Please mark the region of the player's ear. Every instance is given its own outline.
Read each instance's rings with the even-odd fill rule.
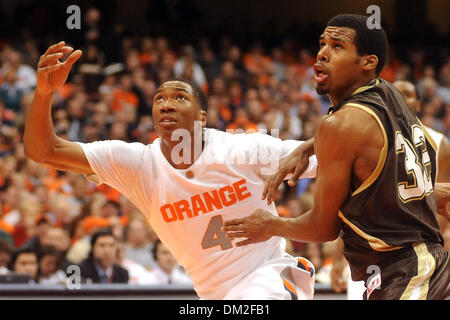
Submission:
[[[206,127],[207,119],[206,111],[205,110],[201,110],[201,115],[202,127]]]
[[[378,64],[378,58],[377,56],[372,54],[373,55],[365,55],[362,60],[362,66],[364,70],[368,71],[375,70]]]

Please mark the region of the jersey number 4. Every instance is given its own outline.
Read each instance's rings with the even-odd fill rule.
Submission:
[[[412,128],[412,134],[414,146],[403,136],[401,132],[396,133],[395,145],[397,154],[404,153],[405,155],[405,168],[408,175],[413,177],[414,183],[400,182],[398,184],[399,197],[404,203],[411,201],[421,199],[432,192],[433,188],[431,177],[431,164],[430,157],[427,151],[424,132],[420,126],[414,125]],[[423,155],[419,158],[417,153],[420,149]]]
[[[220,246],[222,250],[225,250],[233,247],[232,242],[231,244],[231,239],[226,237],[225,232],[222,231],[223,221],[221,214],[216,216],[212,217],[204,235],[202,242],[203,249],[207,249],[216,246]]]

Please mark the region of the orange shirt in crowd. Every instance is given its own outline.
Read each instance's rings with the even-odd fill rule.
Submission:
[[[118,111],[122,110],[122,104],[124,103],[137,107],[139,102],[138,98],[134,93],[127,91],[126,91],[119,89],[114,89],[114,93],[113,91],[114,96],[111,108],[112,108],[113,111]]]

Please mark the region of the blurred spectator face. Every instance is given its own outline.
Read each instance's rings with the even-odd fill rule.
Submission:
[[[226,78],[233,78],[235,75],[235,70],[233,62],[229,61],[225,61],[222,65],[222,75]]]
[[[225,81],[221,78],[216,78],[213,80],[212,87],[212,93],[218,95],[225,95],[226,93],[226,86]]]
[[[100,216],[103,217],[107,218],[112,217],[117,217],[119,214],[119,206],[109,201],[103,205],[103,206],[100,212]]]
[[[258,100],[258,93],[257,89],[253,88],[249,88],[251,89],[248,89],[246,95],[246,99],[248,102],[251,101]]]
[[[77,175],[72,178],[71,182],[72,192],[73,196],[81,200],[85,197],[88,191],[89,182],[82,176]]]
[[[16,259],[14,266],[14,271],[19,274],[21,274],[30,275],[32,279],[35,279],[37,274],[38,268],[38,266],[37,257],[35,253],[28,252],[26,253],[20,253]]]
[[[150,80],[145,80],[143,86],[142,91],[143,89],[143,93],[147,98],[149,97],[153,97],[154,94],[156,89],[156,85],[155,85],[154,81]]]
[[[160,242],[160,243],[157,244],[156,253],[156,259],[159,266],[162,270],[168,274],[170,274],[177,263],[175,259],[171,253],[167,248],[165,245]]]
[[[72,219],[71,213],[72,207],[65,198],[59,197],[55,197],[57,198],[52,199],[50,203],[51,211],[56,221],[61,223],[65,225],[70,223]]]
[[[124,123],[120,122],[116,122],[111,126],[109,135],[111,140],[127,140],[127,125]]]
[[[101,15],[99,10],[96,8],[89,8],[86,13],[85,17],[85,21],[87,25],[93,26],[99,23]]]
[[[228,54],[228,59],[234,62],[236,62],[240,61],[241,57],[241,51],[239,47],[235,46],[231,46],[229,49]]]
[[[93,255],[94,259],[98,260],[104,269],[111,267],[116,261],[117,249],[117,243],[116,239],[112,236],[109,235],[99,236],[93,248]]]
[[[393,83],[394,85],[400,92],[404,97],[406,101],[409,106],[413,111],[413,112],[418,113],[420,110],[420,102],[418,101],[415,87],[412,83],[405,81],[397,81]]]
[[[68,104],[68,111],[71,117],[76,118],[82,118],[84,114],[83,106],[80,100],[76,99],[71,99]]]
[[[139,52],[135,50],[131,50],[128,55],[126,59],[126,65],[128,70],[133,71],[141,67],[139,56]]]
[[[11,260],[12,256],[11,250],[11,246],[4,240],[0,240],[0,267],[8,268],[8,266]]]
[[[39,262],[40,275],[46,278],[50,276],[57,271],[58,267],[58,256],[55,254],[48,254],[43,256],[42,256],[40,261]]]
[[[41,241],[43,246],[51,246],[55,248],[60,251],[65,252],[69,249],[71,243],[70,238],[67,232],[61,228],[55,227],[48,227]]]
[[[145,222],[139,219],[135,219],[130,222],[127,237],[127,243],[133,247],[141,247],[148,243],[148,236],[147,227],[145,223]]]

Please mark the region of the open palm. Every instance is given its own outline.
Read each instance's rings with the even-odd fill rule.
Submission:
[[[64,84],[67,79],[68,75],[73,64],[79,59],[82,54],[81,50],[77,50],[73,52],[73,48],[66,46],[64,41],[62,41],[49,47],[45,53],[39,59],[37,73],[37,90],[40,94],[45,95],[53,92]],[[68,58],[63,63],[58,60],[62,58],[65,53],[69,53],[72,52]]]

